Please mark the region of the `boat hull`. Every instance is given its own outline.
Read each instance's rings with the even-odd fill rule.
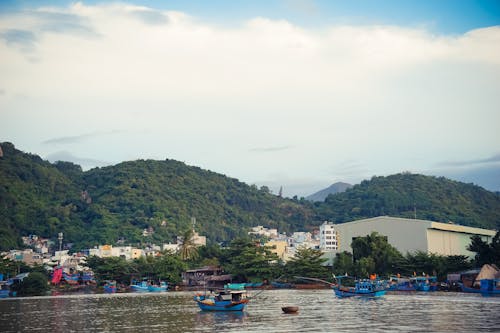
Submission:
[[[245,302],[235,303],[229,302],[231,301],[225,302],[226,301],[220,302],[216,302],[212,304],[208,304],[204,303],[201,301],[197,301],[197,303],[199,307],[202,311],[243,311],[245,308],[247,303]]]
[[[147,286],[145,287],[136,285],[132,285],[131,287],[130,285],[130,289],[135,292],[149,292],[149,290]]]
[[[353,291],[339,289],[335,288],[337,289],[334,289],[335,294],[338,298],[357,297],[380,297],[385,295],[386,294],[386,290],[381,290],[373,291],[367,292],[369,291],[357,291],[353,290]]]

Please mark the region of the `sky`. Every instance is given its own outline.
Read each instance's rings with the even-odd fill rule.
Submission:
[[[282,0],[278,1],[66,1],[0,1],[0,142],[10,141],[20,150],[38,155],[52,162],[60,160],[78,163],[84,170],[136,159],[174,159],[259,186],[267,186],[276,194],[282,186],[284,196],[307,196],[339,181],[354,184],[372,177],[408,172],[445,177],[479,185],[489,190],[500,191],[500,1],[369,1]]]

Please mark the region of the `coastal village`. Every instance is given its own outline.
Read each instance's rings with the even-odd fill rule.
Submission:
[[[440,223],[429,221],[382,216],[374,218],[338,224],[325,221],[316,229],[311,232],[301,231],[287,235],[274,228],[268,228],[261,225],[253,227],[248,232],[249,236],[259,241],[259,245],[269,248],[284,264],[294,258],[298,249],[314,249],[322,252],[323,265],[331,267],[334,263],[335,255],[344,251],[352,252],[350,245],[353,239],[365,236],[371,232],[376,232],[383,236],[401,252],[412,252],[419,251],[444,255],[461,255],[472,257],[473,253],[467,250],[468,239],[473,236],[478,236],[489,244],[497,231],[456,225],[449,223]],[[85,286],[95,282],[92,270],[86,265],[89,257],[107,258],[116,257],[131,260],[149,256],[154,257],[172,253],[177,253],[181,250],[183,239],[179,235],[176,242],[157,245],[150,244],[142,248],[130,246],[105,244],[81,251],[71,252],[71,244],[64,244],[64,234],[58,233],[58,244],[36,235],[30,235],[22,238],[25,249],[8,251],[1,254],[2,258],[23,263],[29,266],[39,265],[45,267],[54,276],[59,269],[61,278],[52,280],[52,284],[66,283],[72,285],[85,281]],[[224,284],[233,282],[231,275],[225,274],[222,267],[199,267],[182,273],[182,284],[175,287],[206,287],[206,283]],[[197,247],[206,246],[207,238],[195,231],[193,222],[193,232],[191,242]],[[6,276],[0,272],[0,278],[4,291],[9,280],[25,278],[26,274],[18,276]],[[500,279],[500,271],[494,265],[488,268],[490,278]],[[462,277],[460,273],[449,274],[450,282],[462,282]],[[145,238],[155,232],[152,228],[142,230]],[[480,275],[481,271],[478,269],[463,273],[475,276]],[[51,253],[50,248],[59,248]],[[413,230],[412,234],[406,231]]]

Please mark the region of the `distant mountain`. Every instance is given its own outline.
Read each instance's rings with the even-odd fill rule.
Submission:
[[[352,185],[347,183],[339,182],[337,182],[326,188],[308,196],[304,199],[311,201],[324,201],[328,195],[333,194],[341,193],[352,187]]]

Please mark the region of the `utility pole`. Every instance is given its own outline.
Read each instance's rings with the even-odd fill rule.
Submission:
[[[62,247],[63,233],[61,232],[58,233],[59,247],[59,251],[62,251]]]

